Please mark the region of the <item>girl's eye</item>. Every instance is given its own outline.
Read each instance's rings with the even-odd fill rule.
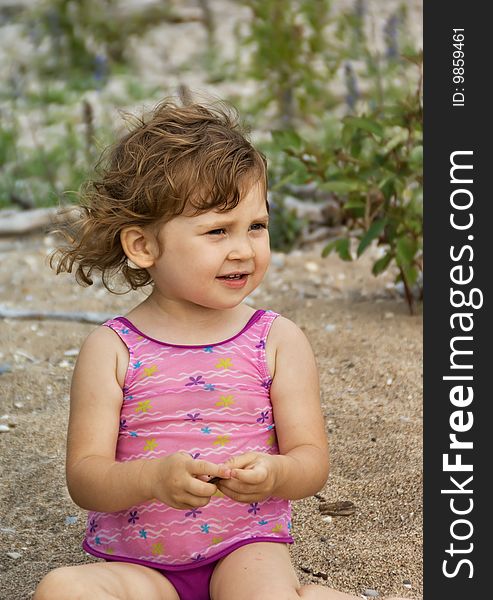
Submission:
[[[255,223],[251,225],[251,229],[257,231],[259,231],[263,229],[266,229],[267,227],[265,223]]]
[[[225,233],[225,229],[221,228],[217,229],[215,229],[208,232],[206,233],[209,235],[221,235]]]

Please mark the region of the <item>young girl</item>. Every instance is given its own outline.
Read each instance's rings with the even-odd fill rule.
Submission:
[[[311,496],[324,485],[328,472],[328,453],[314,356],[304,335],[291,321],[269,310],[254,310],[243,301],[261,282],[269,265],[269,245],[265,158],[247,141],[230,111],[196,105],[180,106],[165,100],[147,121],[141,121],[114,147],[99,179],[87,186],[81,223],[70,247],[58,251],[57,272],[75,269],[78,282],[90,285],[92,272],[98,270],[110,290],[110,275],[121,272],[132,289],[151,284],[151,294],[125,316],[109,320],[90,334],[81,348],[73,376],[67,452],[67,482],[73,501],[90,512],[83,549],[106,562],[56,569],[41,581],[34,600],[72,599],[223,600],[297,599],[343,600],[354,597],[320,586],[300,586],[290,561],[287,545],[292,542],[289,500]]]

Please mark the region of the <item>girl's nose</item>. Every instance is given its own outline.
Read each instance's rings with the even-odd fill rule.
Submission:
[[[233,242],[232,246],[228,255],[228,260],[240,260],[244,261],[255,257],[255,252],[251,241],[247,236],[246,238],[236,239]]]

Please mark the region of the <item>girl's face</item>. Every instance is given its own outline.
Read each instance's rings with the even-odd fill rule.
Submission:
[[[191,304],[216,309],[225,309],[235,307],[260,284],[268,267],[270,256],[267,207],[262,183],[255,183],[235,208],[227,212],[221,212],[214,210],[193,216],[180,215],[163,225],[158,235],[163,251],[150,270],[155,283],[154,292],[166,299],[185,304]]]

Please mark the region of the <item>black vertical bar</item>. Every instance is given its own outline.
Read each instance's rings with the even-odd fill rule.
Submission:
[[[492,397],[489,374],[493,372],[493,353],[490,348],[491,328],[486,319],[491,313],[492,243],[493,166],[492,119],[489,93],[492,68],[492,29],[488,2],[430,1],[424,2],[424,83],[425,213],[424,254],[425,258],[424,349],[424,466],[424,591],[424,600],[459,600],[491,597],[493,593],[491,560],[492,502],[488,484],[493,480],[491,411]]]

